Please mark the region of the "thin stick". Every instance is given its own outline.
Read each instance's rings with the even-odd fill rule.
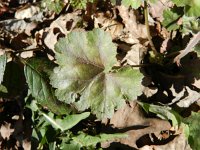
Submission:
[[[138,65],[129,65],[132,67],[144,67],[151,66],[155,66],[155,64],[140,64]]]
[[[26,50],[24,49],[12,52],[15,54],[29,51],[39,51],[43,49],[39,48],[34,48],[32,49],[28,49]]]
[[[148,8],[146,0],[144,2],[144,10],[145,24],[147,30],[147,34],[148,38],[151,48],[156,56],[158,53],[153,43],[152,38],[150,32],[148,18]]]

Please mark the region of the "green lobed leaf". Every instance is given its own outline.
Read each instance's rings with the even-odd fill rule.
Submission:
[[[139,8],[142,4],[143,2],[143,0],[122,0],[122,4],[128,7],[130,6],[135,9]]]
[[[187,16],[196,17],[200,17],[200,1],[198,0],[187,0],[186,4],[187,2],[187,5],[185,7],[185,15]]]
[[[24,70],[26,81],[27,82],[32,95],[38,102],[40,104],[43,106],[47,107],[49,109],[53,112],[57,114],[67,114],[72,111],[71,107],[57,100],[55,96],[54,97],[54,92],[51,86],[48,82],[48,76],[51,72],[52,71],[54,66],[48,59],[38,58],[30,58],[26,63]]]
[[[180,126],[182,121],[182,117],[176,112],[172,110],[172,109],[168,107],[155,105],[142,102],[138,102],[143,108],[147,113],[150,112],[154,113],[155,114],[162,119],[170,120],[172,121],[172,125],[174,126],[178,126],[176,125]]]
[[[77,101],[76,105],[79,110],[84,110],[88,108],[89,105],[90,107],[92,112],[97,115],[97,117],[101,119],[106,117],[111,118],[113,114],[115,109],[122,107],[125,103],[124,99],[127,99],[132,100],[136,99],[139,94],[137,93],[141,93],[141,84],[142,74],[138,71],[140,70],[134,70],[130,67],[126,67],[121,69],[114,73],[102,74],[96,78],[91,83],[84,92],[82,96],[78,102]]]
[[[171,0],[172,2],[178,6],[185,6],[188,2],[187,1],[189,0]]]
[[[166,27],[167,29],[167,30],[171,31],[174,30],[179,29],[179,25],[177,23],[180,17],[181,17],[181,13],[182,13],[181,9],[173,8],[172,9],[168,9],[164,10],[163,15],[164,19],[162,23],[162,25]]]
[[[199,139],[200,131],[199,125],[200,117],[200,113],[192,112],[191,116],[188,116],[190,117],[184,119],[184,122],[188,124],[189,128],[189,135],[188,140],[190,145],[193,150],[199,150],[200,145],[200,141],[197,139]]]
[[[88,118],[90,114],[89,112],[85,112],[80,114],[69,115],[62,119],[56,119],[55,117],[55,119],[50,116],[46,115],[48,114],[42,113],[42,114],[48,122],[50,122],[52,126],[56,129],[61,129],[59,130],[64,131],[70,129],[77,124],[82,120],[87,118],[87,116]]]
[[[2,55],[0,57],[0,85],[2,83],[3,79],[4,73],[6,66],[7,59],[6,54]]]
[[[94,0],[71,0],[70,3],[72,6],[78,9],[86,9],[87,3],[89,2],[93,3],[91,2],[94,2]]]
[[[73,141],[74,142],[78,144],[82,147],[96,146],[96,144],[102,142],[111,140],[117,138],[126,138],[127,136],[127,135],[122,133],[108,134],[104,134],[104,133],[94,136],[88,135],[82,132],[80,132],[78,136],[76,136],[72,137]]]
[[[51,84],[56,88],[56,95],[58,99],[67,103],[73,103],[81,111],[90,108],[92,112],[100,119],[105,118],[110,118],[113,114],[115,109],[119,108],[125,104],[124,98],[126,97],[128,99],[133,100],[137,98],[141,91],[141,81],[143,76],[138,70],[134,70],[129,67],[122,68],[116,71],[111,71],[113,65],[117,63],[116,56],[116,48],[112,41],[111,36],[106,32],[100,29],[94,29],[93,31],[85,32],[72,32],[65,38],[59,40],[55,47],[56,52],[56,56],[57,62],[59,66],[54,69],[54,73],[50,76]],[[75,102],[77,95],[81,95],[79,101]]]
[[[184,15],[182,18],[182,22],[183,26],[181,31],[183,32],[181,33],[187,34],[192,33],[194,34],[198,32],[199,30],[200,32],[200,19],[196,19],[195,17],[188,17]]]
[[[64,4],[63,0],[52,0],[54,1],[48,0],[42,0],[42,7],[47,8],[49,9],[47,10],[53,11],[58,14],[61,12],[64,6]]]
[[[185,14],[186,16],[195,17],[199,17],[200,15],[200,10],[199,12],[200,8],[200,1],[198,0],[172,0],[172,2],[173,2],[178,6],[184,7]]]

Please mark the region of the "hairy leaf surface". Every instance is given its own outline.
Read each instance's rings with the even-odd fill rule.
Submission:
[[[58,101],[54,95],[54,92],[51,86],[48,82],[48,76],[51,72],[52,71],[54,66],[51,62],[46,59],[38,58],[33,58],[28,61],[27,61],[24,69],[25,77],[32,95],[37,101],[38,99],[39,104],[48,108],[53,112],[57,114],[69,114],[67,113],[71,112],[71,108],[65,104],[61,103],[63,102]]]
[[[112,71],[113,65],[117,63],[116,56],[116,49],[109,34],[100,29],[94,29],[93,31],[85,32],[77,32],[75,31],[71,33],[65,38],[61,39],[55,46],[57,62],[59,66],[54,69],[54,73],[50,76],[51,84],[56,88],[56,95],[58,99],[67,103],[74,103],[79,110],[82,111],[89,108],[91,109],[92,113],[96,114],[98,118],[103,118],[107,117],[110,118],[114,112],[114,109],[117,109],[125,103],[124,99],[134,99],[140,94],[141,90],[141,83],[142,75],[138,70],[134,70],[129,67],[125,67],[118,70]],[[78,95],[81,95],[79,101],[75,102]]]
[[[7,58],[5,54],[3,55],[1,55],[0,58],[0,85],[2,83],[5,69],[6,67]]]

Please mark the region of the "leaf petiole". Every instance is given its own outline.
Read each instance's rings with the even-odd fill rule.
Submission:
[[[153,43],[152,38],[150,32],[149,24],[148,19],[148,8],[147,1],[145,0],[144,3],[144,10],[145,24],[147,30],[147,34],[150,46],[151,46],[151,48],[155,55],[156,57],[158,54],[158,53]]]

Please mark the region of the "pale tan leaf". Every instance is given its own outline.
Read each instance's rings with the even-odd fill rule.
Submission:
[[[154,119],[146,118],[141,110],[139,106],[136,102],[130,102],[130,104],[125,105],[125,106],[117,111],[116,112],[111,119],[109,125],[110,125],[114,128],[117,128],[121,130],[125,133],[129,135],[128,138],[123,139],[111,142],[119,142],[123,144],[127,145],[131,147],[137,148],[136,141],[141,137],[146,134],[148,134],[162,131],[163,130],[169,130],[171,127],[170,123],[167,121],[162,120],[158,119]],[[108,146],[110,144],[108,143],[103,143],[104,146]],[[160,125],[161,123],[162,125],[162,126]]]
[[[140,43],[139,42],[138,38],[147,39],[147,33],[145,25],[141,24],[138,23],[134,10],[131,9],[131,11],[129,8],[122,5],[121,6],[117,6],[117,8],[125,26],[124,32],[125,34],[124,36],[120,37],[120,40],[130,44]]]
[[[4,138],[2,139],[6,139],[9,140],[10,136],[14,131],[14,129],[11,129],[11,124],[10,123],[6,123],[2,125],[1,126],[0,130],[1,136]]]
[[[71,30],[75,28],[77,24],[81,19],[81,17],[79,16],[81,12],[79,11],[75,11],[75,12],[64,14],[66,15],[62,15],[56,19],[56,20],[52,22],[49,28],[44,29],[43,33],[41,34],[45,35],[43,40],[45,44],[49,49],[54,50],[54,46],[58,39],[58,38],[60,35],[65,36],[69,33],[71,32]]]
[[[30,18],[34,16],[36,14],[40,12],[40,8],[38,6],[34,6],[29,4],[27,5],[26,5],[20,9],[18,9],[15,13],[15,18],[17,19],[21,19]]]

